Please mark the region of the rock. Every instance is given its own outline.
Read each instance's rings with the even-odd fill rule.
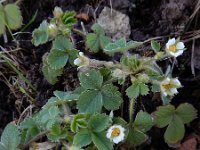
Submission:
[[[98,20],[97,18],[97,23],[100,24],[103,28],[105,32],[108,36],[110,36],[114,39],[118,39],[124,37],[127,39],[129,38],[131,32],[131,28],[129,22],[129,17],[126,15],[113,9],[112,10],[108,7],[104,7],[104,8],[100,14]]]

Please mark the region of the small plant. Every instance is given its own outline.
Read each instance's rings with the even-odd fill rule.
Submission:
[[[52,46],[50,51],[43,56],[43,66],[42,70],[45,77],[49,83],[54,84],[58,81],[58,76],[62,75],[64,68],[67,64],[78,67],[80,86],[73,91],[55,91],[54,96],[50,98],[40,111],[22,121],[17,126],[11,123],[7,125],[1,137],[0,150],[7,150],[24,149],[28,148],[37,149],[44,147],[49,149],[61,147],[63,149],[111,150],[115,148],[117,144],[125,144],[131,147],[136,147],[148,140],[148,132],[154,126],[161,128],[167,127],[164,136],[165,142],[171,145],[178,143],[183,139],[185,132],[184,124],[188,124],[197,117],[197,112],[192,105],[185,103],[180,105],[176,108],[170,104],[173,97],[178,93],[178,89],[182,87],[181,83],[177,77],[173,77],[173,67],[169,66],[167,70],[163,71],[156,62],[169,58],[174,59],[182,54],[185,49],[184,43],[177,39],[173,38],[169,40],[163,50],[160,43],[156,41],[151,41],[151,51],[155,54],[150,57],[137,54],[132,54],[129,50],[136,48],[144,43],[142,42],[132,41],[128,41],[124,38],[114,41],[107,37],[100,25],[96,24],[92,26],[93,33],[86,34],[85,43],[90,52],[97,53],[101,50],[102,52],[111,56],[118,52],[122,54],[120,61],[103,61],[89,58],[83,52],[76,49],[72,38],[73,27],[76,23],[75,12],[63,12],[60,8],[56,7],[53,12],[54,16],[50,21],[44,20],[38,28],[33,31],[33,45],[38,46],[47,42],[52,41]],[[136,113],[135,105],[139,99],[156,93],[160,93],[162,104],[154,113],[150,114],[142,110]],[[126,98],[129,100],[129,119],[125,120],[119,115],[123,109],[123,104]],[[126,87],[124,95],[119,89],[120,86]],[[39,143],[38,139],[42,139]]]

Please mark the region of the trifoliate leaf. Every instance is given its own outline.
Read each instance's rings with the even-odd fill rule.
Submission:
[[[103,77],[100,73],[100,72],[95,70],[91,70],[88,72],[83,74],[83,73],[81,74],[79,78],[81,86],[86,89],[100,89],[102,85],[103,81]]]
[[[20,141],[20,134],[17,128],[17,126],[11,123],[7,125],[4,130],[1,136],[0,149],[3,150],[16,150],[18,145],[19,145]]]
[[[102,132],[104,130],[110,125],[111,121],[110,117],[104,114],[96,114],[92,116],[91,117],[88,122],[88,126],[92,131],[97,132]]]
[[[40,24],[39,28],[34,30],[32,34],[32,42],[35,46],[39,46],[38,45],[46,43],[48,40],[48,34],[47,30],[48,28],[48,24],[46,20],[45,20]]]
[[[108,84],[103,86],[101,91],[103,98],[103,103],[104,107],[108,110],[114,110],[119,109],[120,106],[122,102],[121,93],[119,92],[117,87],[116,87],[111,84]]]
[[[185,103],[180,105],[179,105],[177,109],[176,108],[176,113],[182,120],[184,124],[187,123],[191,122],[193,120],[197,117],[197,111],[191,104]]]
[[[147,140],[148,138],[148,136],[144,133],[141,131],[134,128],[130,128],[132,129],[129,129],[129,131],[128,135],[127,140],[126,140],[128,144],[132,145],[137,146],[141,144]]]
[[[184,137],[185,131],[184,125],[180,117],[176,115],[175,114],[172,118],[172,119],[167,128],[164,135],[165,141],[169,144],[174,144],[178,142]]]
[[[184,124],[184,123],[188,123],[194,119],[197,114],[196,113],[195,109],[186,103],[187,104],[181,104],[175,111],[175,109],[173,105],[170,105],[160,106],[158,110],[154,113],[157,126],[162,128],[168,125],[164,135],[165,141],[169,144],[175,144],[181,140],[184,136],[185,131]]]
[[[116,52],[120,52],[122,53],[128,51],[128,50],[136,48],[142,44],[142,42],[131,41],[127,42],[126,43],[126,39],[124,38],[122,38],[114,42],[109,43],[105,46],[104,51],[105,53],[112,54]]]
[[[136,118],[134,122],[134,127],[141,131],[145,133],[146,132],[151,129],[151,128],[153,125],[153,119],[151,115],[146,112],[141,111],[137,113]]]
[[[113,146],[110,140],[106,137],[106,133],[105,132],[101,132],[99,133],[92,133],[92,140],[95,145],[98,149],[99,150],[112,150],[113,148]]]
[[[66,51],[63,51],[55,49],[51,49],[51,50],[48,56],[47,60],[51,68],[52,67],[54,69],[59,69],[63,68],[66,64],[68,60],[69,57]]]
[[[78,114],[74,116],[73,115],[73,119],[71,123],[71,131],[75,133],[76,132],[78,132],[80,128],[86,128],[87,127],[89,115],[85,114]]]
[[[73,49],[73,46],[70,40],[68,40],[70,39],[64,36],[58,36],[58,38],[57,36],[53,42],[53,48],[51,49],[55,49],[63,51],[69,50]]]
[[[92,142],[91,136],[90,132],[86,129],[83,129],[77,133],[74,137],[73,144],[74,145],[80,148],[88,145]]]
[[[61,75],[63,72],[63,68],[59,69],[52,69],[49,64],[48,65],[47,59],[44,58],[43,60],[43,64],[42,71],[44,76],[49,83],[53,85],[54,84],[58,81],[57,77]]]
[[[133,56],[127,57],[128,56],[123,56],[120,61],[121,64],[123,65],[129,70],[133,72],[140,70],[142,67],[145,67],[142,61],[143,61],[145,60],[141,60],[137,57],[139,56],[134,55]]]
[[[172,119],[173,115],[174,115],[175,109],[173,105],[165,105],[167,106],[162,106],[158,107],[158,109],[155,113],[156,125],[160,128],[162,128],[168,125]]]
[[[6,23],[10,29],[16,29],[20,27],[21,27],[22,23],[22,19],[21,12],[19,8],[16,4],[7,4],[4,9],[6,21]]]
[[[155,53],[159,52],[161,47],[159,42],[152,40],[151,43],[151,47],[154,51]]]
[[[127,94],[129,98],[136,98],[140,95],[142,95],[143,96],[148,94],[149,90],[148,86],[146,84],[142,83],[136,83],[132,85],[126,90],[126,94]]]
[[[92,27],[92,29],[94,32],[95,33],[91,33],[87,34],[86,39],[86,43],[87,49],[88,47],[91,51],[96,53],[97,52],[101,49],[102,49],[112,40],[109,37],[105,36],[105,34],[102,27],[98,24],[94,24]]]
[[[84,92],[80,95],[77,105],[79,110],[79,112],[84,113],[91,113],[100,112],[102,108],[103,105],[102,96],[100,92],[96,90],[88,90]]]

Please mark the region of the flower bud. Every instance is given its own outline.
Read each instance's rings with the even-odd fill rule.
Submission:
[[[48,25],[47,33],[48,32],[49,37],[51,37],[51,38],[56,36],[57,34],[57,26],[55,24],[51,23]]]
[[[63,13],[62,9],[60,7],[56,6],[54,9],[53,14],[55,18],[60,18]]]

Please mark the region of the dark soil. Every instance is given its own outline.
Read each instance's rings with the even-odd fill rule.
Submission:
[[[130,17],[131,33],[130,39],[139,41],[143,41],[153,37],[161,36],[160,41],[166,40],[170,37],[175,36],[180,36],[187,40],[185,33],[189,31],[193,31],[198,29],[198,18],[197,21],[197,25],[194,24],[194,20],[190,22],[189,18],[193,12],[198,0],[121,0],[113,0],[112,4],[114,9],[118,10],[126,14]],[[25,34],[18,37],[21,49],[20,52],[14,52],[12,57],[16,58],[18,66],[24,73],[36,89],[36,91],[30,91],[29,94],[36,99],[36,110],[43,106],[52,94],[54,90],[73,90],[79,85],[76,68],[68,66],[65,67],[64,75],[62,76],[57,84],[53,86],[48,83],[43,76],[41,71],[42,63],[42,56],[50,50],[50,44],[46,44],[38,47],[34,47],[31,42],[31,34]],[[84,22],[87,29],[95,22],[92,16],[92,12],[98,7],[97,16],[105,5],[110,7],[110,0],[23,0],[20,6],[23,13],[24,24],[25,26],[37,10],[38,14],[34,22],[26,30],[26,32],[31,32],[45,19],[52,18],[52,11],[56,5],[65,10],[73,10],[79,13],[89,13],[90,18],[89,22]],[[171,102],[176,106],[184,102],[190,103],[200,112],[200,70],[196,69],[196,77],[193,77],[190,66],[191,54],[191,47],[192,43],[189,42],[185,44],[188,49],[184,56],[178,59],[179,64],[175,68],[175,76],[179,76],[184,88],[180,89],[180,93]],[[27,97],[18,91],[14,94],[12,90],[4,82],[0,75],[0,133],[6,124],[18,118],[20,114],[30,103],[26,101]],[[153,128],[149,133],[150,140],[141,147],[142,150],[168,150],[170,149],[163,139],[164,129]],[[160,102],[146,98],[147,99],[141,99],[137,105],[138,110],[142,108],[150,113],[154,111]],[[196,118],[186,129],[186,137],[193,133],[200,135],[200,120]],[[4,65],[0,63],[0,70],[2,67],[7,79],[16,74],[10,73],[9,68],[6,72]],[[17,45],[10,43],[3,45],[2,39],[0,39],[0,44],[9,49],[11,44],[13,48]],[[102,59],[103,55],[89,55]],[[76,48],[81,49],[84,45],[79,44]],[[78,40],[81,37],[75,36]],[[168,64],[161,64],[165,67]],[[200,40],[196,40],[197,45]],[[148,46],[143,48],[148,50]],[[128,111],[128,107],[126,108],[125,112]],[[200,114],[198,114],[198,118],[200,118]]]

